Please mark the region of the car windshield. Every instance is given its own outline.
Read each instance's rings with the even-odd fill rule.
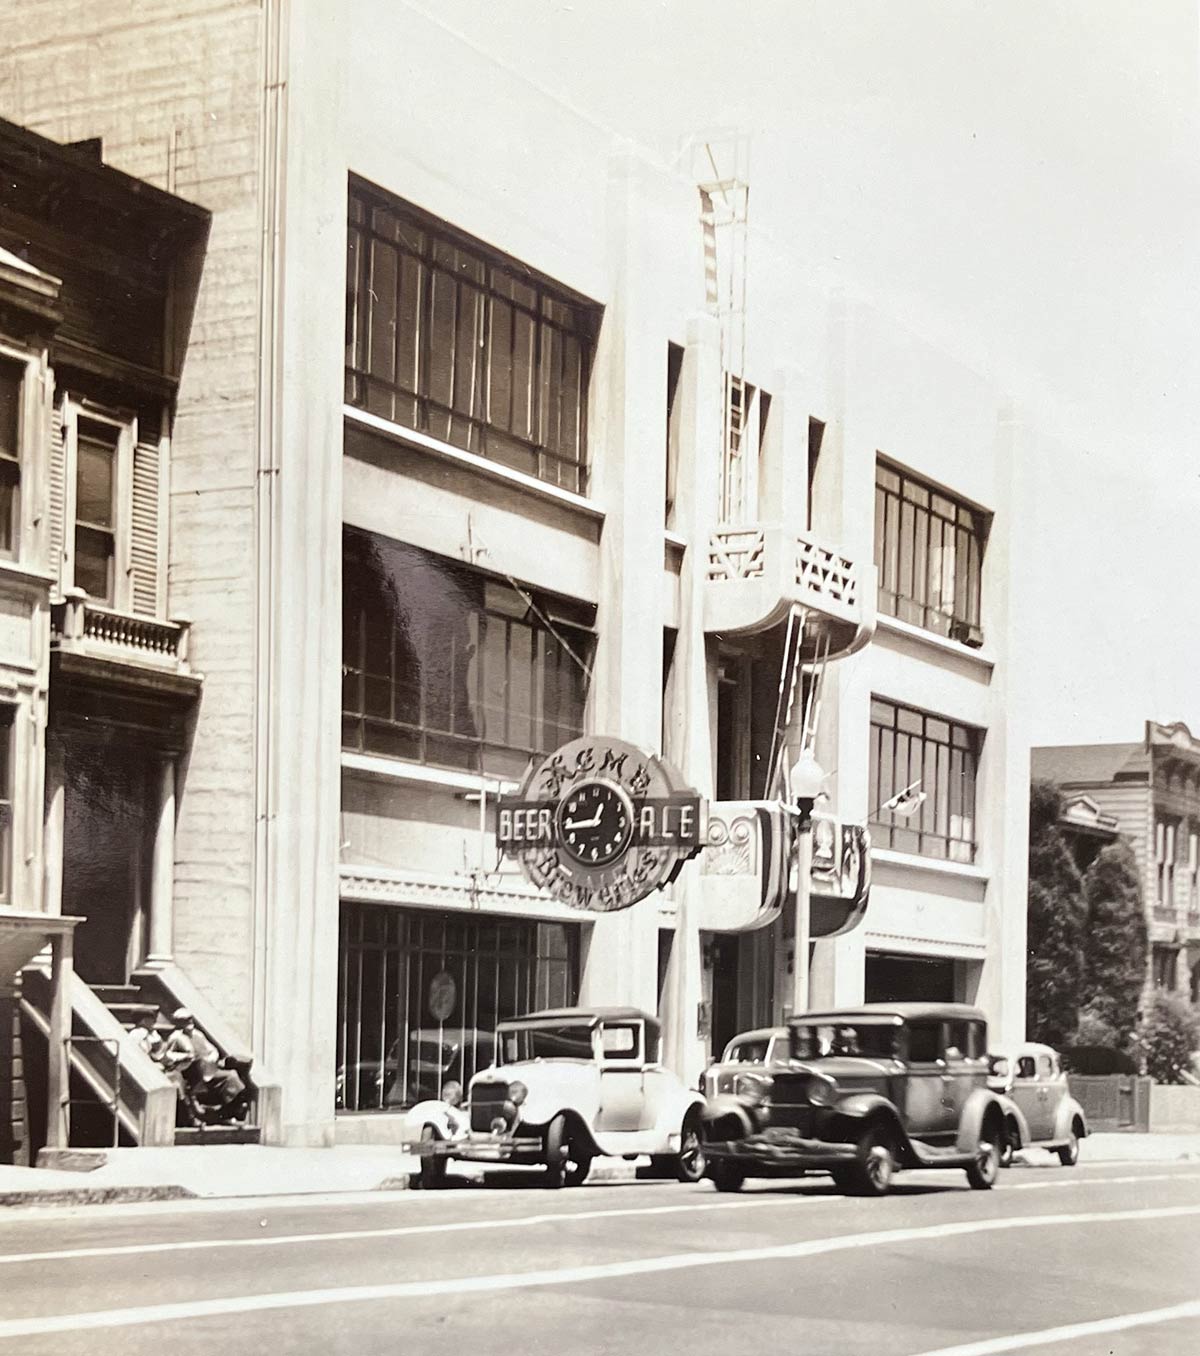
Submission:
[[[735,1062],[760,1064],[766,1062],[766,1055],[769,1038],[764,1037],[731,1042],[724,1055],[724,1062]]]
[[[841,1023],[797,1024],[792,1027],[793,1051],[796,1058],[811,1061],[834,1057],[859,1055],[878,1058],[895,1058],[898,1046],[899,1028],[891,1024],[854,1022]]]
[[[536,1059],[569,1058],[592,1060],[593,1056],[592,1028],[585,1024],[566,1024],[559,1026],[543,1026],[501,1029],[498,1033],[505,1063],[510,1063]]]

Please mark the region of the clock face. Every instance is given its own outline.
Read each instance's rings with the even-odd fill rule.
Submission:
[[[633,835],[633,809],[629,798],[618,787],[602,782],[585,782],[572,789],[560,803],[558,814],[559,840],[564,852],[584,867],[602,867],[611,864],[628,848]]]

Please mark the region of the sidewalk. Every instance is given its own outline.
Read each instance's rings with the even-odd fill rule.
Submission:
[[[334,1148],[269,1148],[257,1146],[219,1145],[199,1147],[107,1150],[103,1165],[89,1172],[0,1166],[0,1206],[73,1205],[142,1201],[331,1194],[405,1190],[418,1172],[418,1160],[400,1148],[388,1146],[341,1146]],[[1200,1133],[1190,1134],[1096,1134],[1082,1142],[1080,1163],[1200,1163]],[[617,1159],[597,1159],[589,1180],[633,1180],[637,1164]],[[1028,1167],[1051,1166],[1058,1160],[1041,1150],[1028,1154]]]

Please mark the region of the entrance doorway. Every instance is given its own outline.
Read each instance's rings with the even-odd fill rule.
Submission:
[[[78,741],[66,745],[64,765],[65,777],[62,913],[87,918],[75,932],[75,969],[88,984],[123,985],[144,956],[152,834],[150,762],[147,752],[137,745]]]

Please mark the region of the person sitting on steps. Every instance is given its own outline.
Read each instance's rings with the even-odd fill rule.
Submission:
[[[174,1029],[162,1047],[161,1061],[165,1070],[176,1086],[181,1098],[195,1119],[201,1123],[210,1120],[226,1123],[240,1122],[245,1119],[248,1099],[246,1084],[235,1070],[224,1066],[218,1051],[196,1025],[194,1016],[187,1008],[180,1008],[171,1015]]]

